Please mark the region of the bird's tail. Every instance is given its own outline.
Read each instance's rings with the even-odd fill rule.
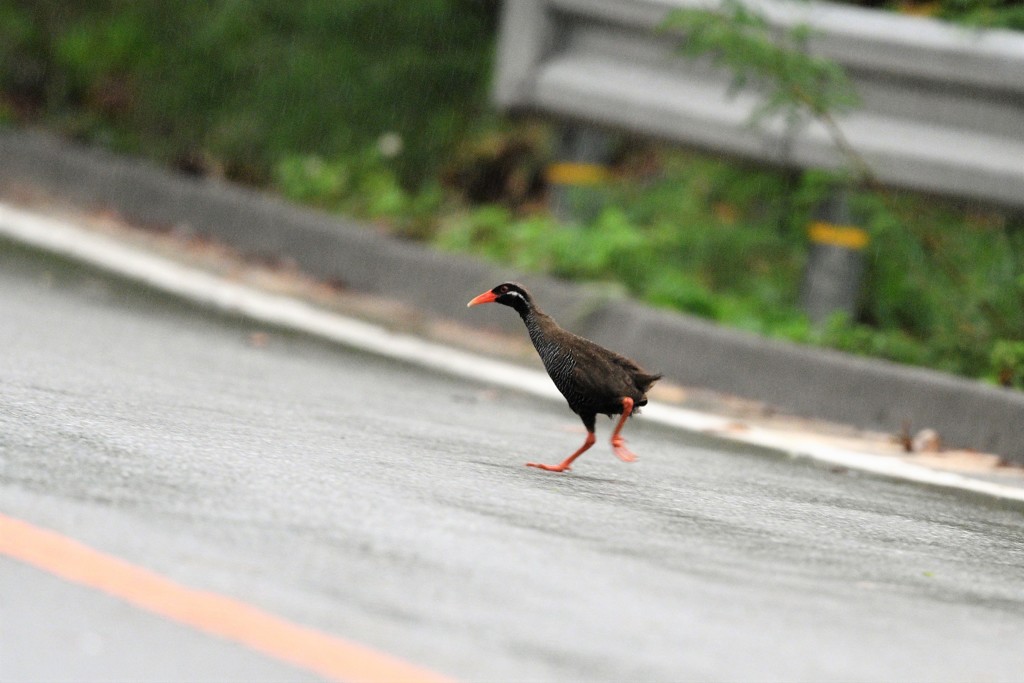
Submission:
[[[662,378],[662,374],[655,374],[639,373],[634,376],[635,385],[641,394],[640,400],[636,402],[634,412],[638,413],[640,407],[647,405],[648,401],[646,393],[656,381]]]
[[[652,374],[640,373],[634,376],[635,385],[641,393],[645,393],[652,387],[654,383],[661,379],[664,376],[660,374]]]

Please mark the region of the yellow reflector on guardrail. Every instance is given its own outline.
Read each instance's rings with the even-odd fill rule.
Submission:
[[[870,240],[869,234],[864,229],[854,226],[844,226],[836,225],[825,222],[814,222],[809,225],[808,234],[811,241],[815,243],[842,247],[853,250],[860,250],[866,247]]]
[[[546,170],[546,176],[549,183],[560,185],[596,185],[606,182],[610,179],[611,174],[607,167],[599,164],[566,162],[560,162],[549,165]]]

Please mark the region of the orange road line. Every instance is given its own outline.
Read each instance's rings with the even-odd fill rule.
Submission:
[[[158,574],[96,550],[58,533],[0,514],[0,553],[71,582],[102,591],[150,612],[207,633],[239,643],[255,651],[334,680],[350,683],[440,683],[449,679],[390,657],[367,647],[293,623],[235,599],[182,586]]]

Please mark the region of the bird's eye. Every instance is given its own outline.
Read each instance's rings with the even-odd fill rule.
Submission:
[[[508,292],[509,290],[508,286],[502,286],[499,291],[503,294]]]

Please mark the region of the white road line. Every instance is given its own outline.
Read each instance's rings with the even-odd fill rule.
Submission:
[[[35,214],[0,203],[0,234],[27,245],[72,258],[191,301],[266,323],[316,335],[345,345],[464,378],[505,387],[547,399],[562,398],[544,373],[440,345],[318,308],[300,300],[269,293],[210,274],[63,221]],[[891,457],[867,454],[822,444],[793,444],[789,435],[753,426],[738,431],[729,429],[735,420],[654,402],[645,408],[643,418],[686,431],[710,434],[723,439],[764,447],[783,453],[878,475],[1024,502],[1024,489],[950,472],[939,471]]]

